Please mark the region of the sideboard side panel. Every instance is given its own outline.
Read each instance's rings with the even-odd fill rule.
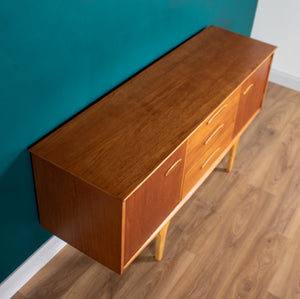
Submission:
[[[121,251],[122,246],[121,242],[122,226],[122,201],[111,197],[100,190],[77,178],[71,174],[32,154],[32,161],[35,179],[35,184],[40,222],[42,227],[53,234],[64,240],[71,245],[118,273],[122,272],[122,264]]]

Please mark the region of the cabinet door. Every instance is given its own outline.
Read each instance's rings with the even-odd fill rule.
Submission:
[[[180,201],[181,184],[183,172],[185,149],[185,143],[153,173],[126,201],[125,232],[124,264],[126,264],[144,244],[167,217],[174,209]]]
[[[269,57],[245,82],[242,86],[238,110],[235,127],[234,134],[235,135],[242,129],[254,114],[261,108],[265,91],[266,86],[268,77],[270,64],[273,57]]]

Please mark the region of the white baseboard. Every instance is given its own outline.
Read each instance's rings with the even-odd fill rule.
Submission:
[[[277,84],[282,85],[289,88],[293,89],[297,91],[300,91],[300,78],[290,74],[277,69],[273,69],[273,67],[270,72],[269,81],[273,82]]]
[[[67,244],[58,238],[53,236],[47,241],[36,251],[22,264],[9,276],[0,284],[0,298],[5,299],[10,298],[43,267]]]

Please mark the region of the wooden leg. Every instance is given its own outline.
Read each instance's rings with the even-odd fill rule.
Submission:
[[[165,225],[160,231],[157,235],[156,237],[156,241],[155,258],[158,262],[159,261],[162,259],[164,250],[165,242],[168,228],[170,221],[165,224]]]
[[[229,153],[229,157],[226,171],[229,172],[231,171],[233,167],[233,163],[235,158],[237,148],[239,140],[239,138],[234,145],[232,147]]]

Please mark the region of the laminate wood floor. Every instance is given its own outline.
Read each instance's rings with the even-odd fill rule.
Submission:
[[[246,298],[287,299],[300,298],[300,113],[300,94],[292,90],[270,83],[263,109],[241,138],[233,170],[229,175],[225,170],[227,156],[172,221],[168,232],[164,257],[160,263],[154,260],[154,241],[150,244],[121,277],[68,245],[63,249],[23,287],[14,295],[13,299],[24,298],[161,298]]]

